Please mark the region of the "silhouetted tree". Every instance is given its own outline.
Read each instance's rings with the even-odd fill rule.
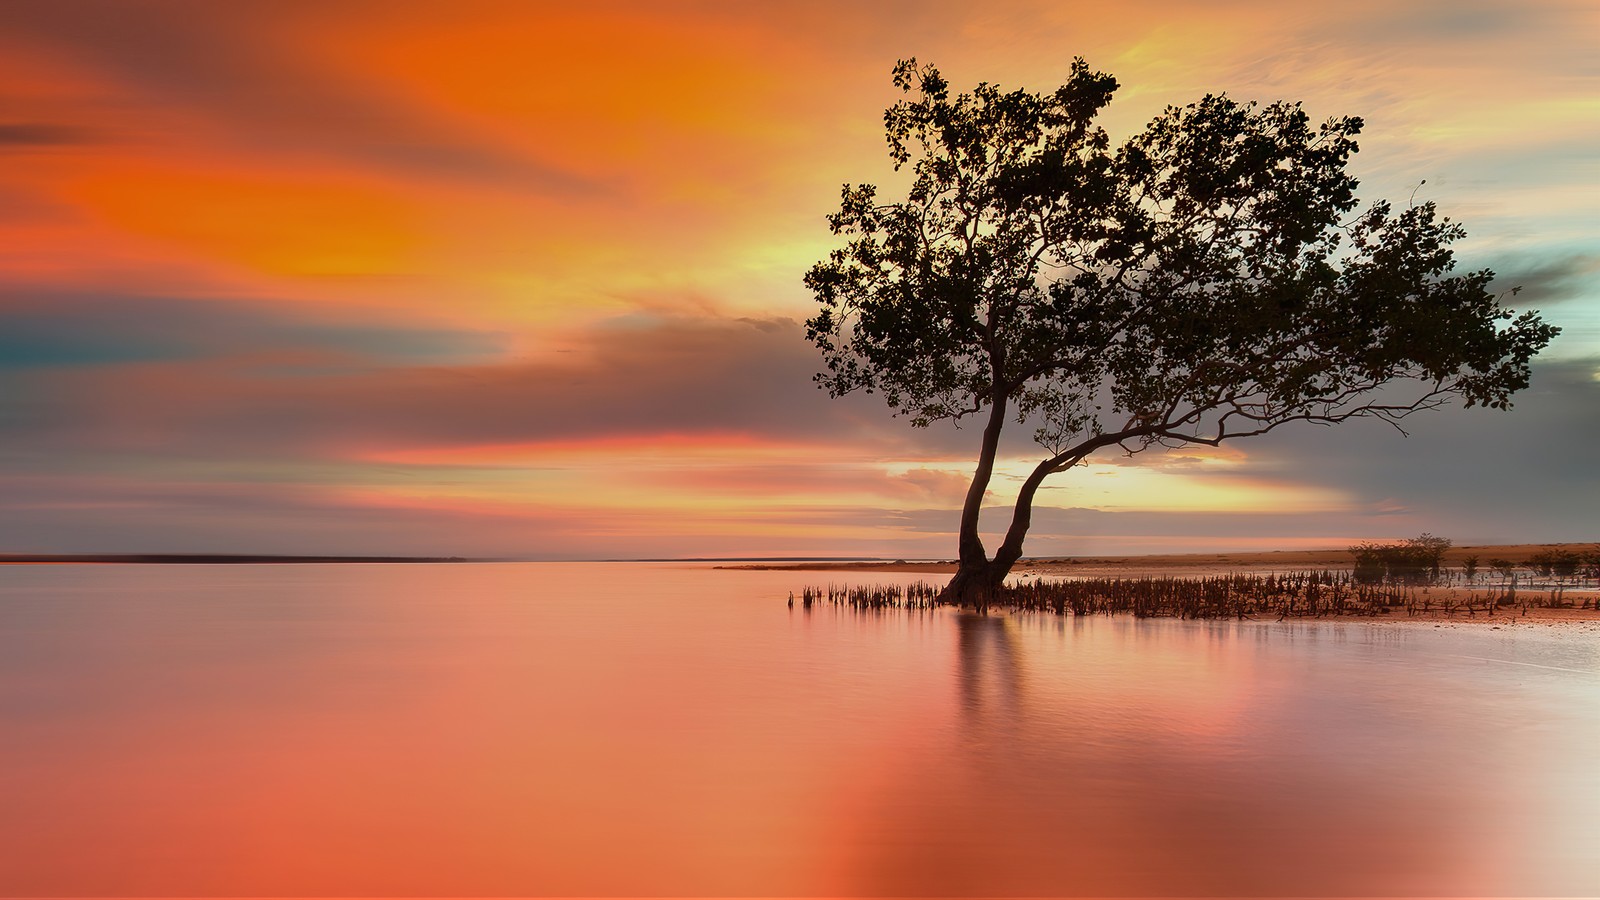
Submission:
[[[1444,554],[1450,549],[1453,543],[1450,539],[1436,536],[1425,532],[1418,537],[1408,540],[1405,545],[1416,565],[1426,573],[1426,577],[1430,582],[1438,580]]]
[[[1544,578],[1555,577],[1564,581],[1576,575],[1584,559],[1581,554],[1569,551],[1552,549],[1543,551],[1533,555],[1527,560],[1526,568]]]
[[[1531,312],[1514,317],[1487,290],[1490,271],[1454,275],[1450,246],[1463,232],[1426,203],[1397,210],[1382,202],[1356,213],[1356,180],[1345,171],[1362,120],[1342,117],[1314,126],[1299,104],[1256,105],[1214,95],[1163,113],[1118,149],[1094,122],[1118,84],[1078,59],[1065,86],[1045,95],[981,84],[971,93],[954,94],[937,69],[904,59],[894,68],[894,83],[909,96],[884,114],[890,156],[911,175],[904,199],[883,201],[874,185],[846,185],[830,226],[847,241],[805,276],[821,310],[806,324],[827,365],[817,379],[832,395],[874,390],[915,426],[983,417],[977,463],[959,521],[959,569],[944,598],[983,605],[1021,556],[1036,491],[1044,480],[1102,451],[1217,444],[1297,421],[1330,424],[1367,416],[1391,422],[1459,396],[1466,404],[1506,408],[1510,394],[1528,384],[1529,361],[1557,332]],[[991,560],[979,535],[979,518],[1006,422],[1029,423],[1045,454],[1021,486],[1006,537]]]
[[[1383,557],[1383,545],[1370,542],[1362,542],[1348,548],[1354,560],[1352,575],[1358,583],[1373,584],[1381,583],[1388,576],[1388,568]]]
[[[1491,558],[1488,562],[1490,567],[1500,574],[1502,583],[1508,580],[1512,575],[1516,565],[1510,560],[1503,558]]]
[[[1432,583],[1438,581],[1443,554],[1452,546],[1452,540],[1423,533],[1419,537],[1392,544],[1365,542],[1350,547],[1349,551],[1354,558],[1353,576],[1360,583],[1376,583],[1384,581],[1413,584]]]

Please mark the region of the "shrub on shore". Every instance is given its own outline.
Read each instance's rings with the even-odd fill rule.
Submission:
[[[1352,546],[1349,551],[1356,561],[1353,572],[1356,581],[1363,584],[1432,584],[1439,578],[1441,561],[1444,554],[1452,545],[1451,540],[1425,533],[1416,538],[1392,544],[1365,542]],[[1476,557],[1473,557],[1473,569],[1476,565]]]

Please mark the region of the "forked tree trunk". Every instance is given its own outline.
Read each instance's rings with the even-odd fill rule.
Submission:
[[[984,611],[993,600],[1012,569],[1022,556],[1022,546],[1031,522],[1031,507],[1037,488],[1050,470],[1041,466],[1024,484],[1014,509],[1012,522],[1003,542],[992,559],[986,558],[978,541],[979,552],[976,558],[970,558],[964,553],[961,558],[956,573],[941,593],[940,601]]]
[[[1005,572],[999,572],[991,561],[984,559],[972,564],[966,561],[960,562],[957,571],[941,592],[938,599],[940,603],[952,604],[985,612],[1005,579]]]
[[[1022,556],[1023,543],[1031,524],[1031,509],[1037,490],[1048,475],[1058,470],[1060,457],[1039,463],[1019,491],[1011,523],[1004,540],[992,560],[987,558],[977,534],[977,515],[972,514],[970,541],[977,546],[976,556],[970,558],[966,551],[969,541],[967,526],[969,509],[964,509],[961,539],[962,553],[956,574],[940,594],[940,601],[985,610],[994,599],[1009,573]],[[992,457],[986,470],[980,463],[979,472],[992,473]],[[973,495],[969,489],[968,504],[970,508]],[[983,491],[978,490],[978,501],[980,505]],[[982,487],[987,488],[987,478]]]

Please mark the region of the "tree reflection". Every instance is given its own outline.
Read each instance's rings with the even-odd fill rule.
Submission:
[[[963,721],[971,727],[990,720],[1017,721],[1025,696],[1024,662],[1018,646],[1014,623],[1008,617],[962,612],[956,616],[958,639],[958,673]],[[970,736],[978,736],[975,729]]]

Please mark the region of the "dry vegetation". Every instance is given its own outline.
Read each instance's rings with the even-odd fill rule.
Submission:
[[[1581,622],[1600,626],[1600,584],[1592,571],[1564,578],[1541,575],[1539,561],[1563,554],[1600,554],[1600,543],[1547,545],[1508,545],[1451,547],[1442,554],[1439,576],[1424,583],[1364,583],[1352,573],[1352,550],[1043,559],[1024,561],[1012,582],[991,602],[995,609],[1061,614],[1126,613],[1142,617],[1290,619],[1351,617],[1374,620],[1509,623]],[[939,586],[918,580],[908,585],[847,584],[804,588],[789,600],[804,609],[823,603],[862,610],[929,609],[938,606]],[[855,572],[926,572],[934,575],[955,570],[953,562],[897,562],[887,563],[786,564],[758,566]],[[1489,568],[1487,560],[1511,561],[1511,570]]]

